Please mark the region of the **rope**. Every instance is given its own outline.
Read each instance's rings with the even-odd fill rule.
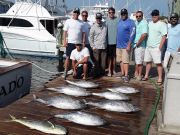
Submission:
[[[144,135],[148,135],[149,131],[149,129],[153,120],[155,116],[155,114],[157,110],[158,105],[160,100],[160,88],[156,83],[154,80],[150,79],[150,82],[155,86],[157,94],[156,99],[156,101],[152,108],[149,119],[148,120],[146,124],[145,130],[144,131]]]

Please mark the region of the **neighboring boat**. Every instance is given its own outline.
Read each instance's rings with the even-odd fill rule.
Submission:
[[[19,54],[28,55],[42,56],[55,57],[57,53],[57,51],[56,44],[57,46],[56,40],[57,26],[59,22],[62,22],[68,18],[64,16],[51,16],[50,14],[44,7],[37,3],[34,3],[30,0],[16,0],[15,4],[4,14],[0,14],[0,30],[2,34],[5,41],[6,45],[10,52],[11,53]]]
[[[8,11],[7,10],[14,4],[12,2],[4,0],[0,0],[0,13],[4,13]]]
[[[88,19],[89,21],[94,22],[95,22],[95,17],[96,13],[100,12],[101,14],[102,12],[103,18],[104,21],[108,15],[108,10],[110,6],[109,2],[108,2],[105,0],[102,2],[98,1],[100,2],[98,3],[93,6],[89,5],[90,6],[82,6],[81,8],[82,12],[84,10],[88,11],[89,14]],[[80,18],[81,20],[81,15]],[[115,0],[114,1],[115,4]],[[114,7],[114,3],[113,5]]]

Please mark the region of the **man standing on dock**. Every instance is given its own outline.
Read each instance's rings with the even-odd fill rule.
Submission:
[[[137,11],[136,14],[136,23],[135,21],[136,27],[136,34],[133,47],[135,48],[134,51],[135,57],[135,61],[136,65],[135,74],[134,74],[136,79],[139,81],[142,79],[142,71],[143,67],[144,57],[145,52],[146,44],[148,29],[148,24],[146,20],[143,20],[143,12],[141,11]]]
[[[107,28],[105,23],[103,22],[102,21],[102,14],[100,13],[96,13],[96,22],[92,27],[90,31],[90,44],[93,50],[94,60],[95,64],[94,71],[94,77],[100,76],[101,75],[105,75],[106,61],[106,57],[107,39],[106,41],[107,35]]]
[[[122,9],[121,12],[121,19],[118,24],[117,33],[117,43],[116,56],[116,60],[119,64],[120,62],[121,71],[121,75],[124,82],[128,83],[129,81],[128,70],[129,72],[129,64],[130,60],[131,44],[133,43],[135,35],[135,25],[134,21],[128,18],[128,13],[127,9]]]
[[[176,13],[172,13],[170,17],[170,23],[171,25],[168,30],[168,40],[167,49],[165,55],[164,62],[164,66],[166,69],[170,56],[170,55],[175,53],[180,52],[180,24],[178,24],[179,19],[179,15]]]
[[[107,43],[108,43],[107,47],[107,51],[108,65],[108,76],[111,77],[114,73],[115,75],[115,65],[116,61],[115,63],[116,53],[116,47],[117,31],[117,27],[119,20],[115,15],[115,9],[112,7],[111,6],[108,10],[109,17],[106,19],[107,31]]]
[[[85,32],[86,36],[85,47],[87,47],[89,51],[90,55],[90,57],[93,61],[93,51],[90,45],[89,38],[89,34],[91,27],[93,24],[93,23],[88,20],[87,21],[88,16],[88,12],[85,10],[83,11],[82,11],[81,15],[83,23],[84,23]]]
[[[83,22],[80,20],[78,18],[80,14],[80,10],[79,8],[75,8],[73,11],[73,15],[72,19],[68,19],[65,24],[64,27],[64,45],[66,48],[66,58],[65,63],[64,67],[65,65],[64,76],[63,74],[64,79],[66,79],[67,73],[69,66],[70,56],[73,49],[74,51],[75,47],[76,49],[75,44],[85,44],[85,31]]]
[[[166,40],[167,32],[167,24],[163,23],[165,22],[160,21],[159,16],[159,10],[155,10],[157,9],[153,10],[151,14],[152,18],[152,20],[149,24],[149,30],[148,35],[147,46],[145,52],[145,56],[144,60],[146,63],[146,72],[145,77],[141,80],[145,81],[148,80],[150,70],[152,66],[152,61],[157,65],[158,77],[157,84],[160,85],[162,84],[163,78],[162,80],[163,70],[161,56],[161,51]]]

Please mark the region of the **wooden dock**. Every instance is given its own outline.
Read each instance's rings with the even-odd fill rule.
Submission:
[[[124,85],[136,88],[140,90],[140,93],[130,95],[131,100],[130,102],[138,107],[142,110],[140,112],[132,113],[119,113],[102,110],[90,106],[82,111],[88,112],[99,115],[109,122],[107,125],[99,127],[92,127],[79,125],[68,121],[67,120],[54,118],[53,115],[66,112],[70,112],[71,111],[58,109],[51,107],[46,106],[38,102],[33,101],[33,93],[39,97],[44,98],[57,95],[61,95],[56,93],[46,90],[46,87],[55,87],[59,86],[66,85],[66,82],[59,77],[54,80],[46,84],[42,90],[38,91],[33,91],[27,96],[21,99],[6,107],[0,109],[0,135],[42,135],[46,134],[35,130],[32,130],[18,123],[11,122],[7,122],[10,118],[9,114],[10,114],[18,118],[26,117],[28,119],[44,120],[48,120],[53,123],[62,125],[68,129],[68,135],[142,135],[147,121],[149,117],[152,106],[155,101],[156,95],[156,91],[153,85],[149,82],[139,82],[132,79],[129,84],[124,84],[121,79],[113,77],[111,78],[105,77],[97,79],[92,81],[100,84],[100,88],[96,89],[88,90],[95,92],[105,91],[105,88],[110,87],[120,86]],[[96,100],[100,100],[103,98],[99,98],[92,96],[84,98],[88,101]]]

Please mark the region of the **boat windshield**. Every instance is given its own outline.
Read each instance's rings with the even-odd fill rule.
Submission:
[[[57,30],[58,19],[57,21],[56,19],[54,20],[41,19],[40,21],[41,23],[45,28],[51,35],[56,36]]]

